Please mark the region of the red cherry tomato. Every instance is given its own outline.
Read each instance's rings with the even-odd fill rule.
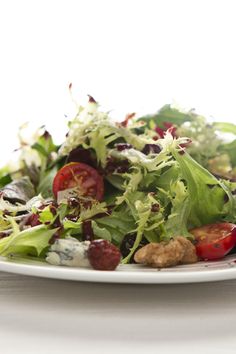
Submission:
[[[236,225],[231,223],[214,223],[216,224],[211,224],[196,228],[189,231],[195,236],[196,242],[196,251],[199,258],[206,260],[210,260],[222,258],[232,250],[236,244]]]
[[[54,179],[53,184],[53,192],[56,198],[59,191],[74,188],[78,190],[78,195],[91,197],[99,201],[103,200],[104,190],[104,185],[103,178],[98,173],[95,169],[88,165],[83,163],[72,162],[72,163],[67,164],[60,169],[57,173]]]

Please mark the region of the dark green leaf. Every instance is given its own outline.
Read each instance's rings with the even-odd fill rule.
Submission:
[[[38,143],[36,143],[32,145],[32,149],[36,150],[37,151],[43,156],[47,158],[48,157],[48,153],[43,146]]]
[[[194,120],[194,119],[196,115],[193,111],[190,111],[186,113],[182,112],[175,108],[173,108],[168,104],[164,106],[155,114],[152,114],[139,118],[139,120],[145,121],[149,124],[150,122],[154,122],[157,125],[162,128],[164,127],[163,122],[168,122],[176,125],[179,126],[185,122]]]
[[[6,174],[6,175],[1,177],[0,180],[0,188],[4,187],[5,186],[11,182],[12,180],[11,176],[9,175],[11,174]]]
[[[218,180],[208,171],[191,158],[189,154],[180,155],[177,151],[173,151],[173,154],[180,166],[182,176],[186,182],[189,194],[189,211],[187,208],[185,212],[190,212],[189,222],[191,227],[200,226],[205,224],[212,223],[223,220],[226,215],[231,216],[234,220],[235,216],[235,201],[228,187]],[[225,204],[225,198],[226,194],[229,200]]]

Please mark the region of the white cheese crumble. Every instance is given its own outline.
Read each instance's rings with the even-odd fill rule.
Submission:
[[[51,264],[59,266],[59,265],[75,267],[89,267],[90,265],[87,255],[87,252],[91,241],[85,241],[81,242],[76,239],[72,237],[68,237],[64,239],[59,239],[55,241],[55,243],[51,246],[46,258],[46,261]]]

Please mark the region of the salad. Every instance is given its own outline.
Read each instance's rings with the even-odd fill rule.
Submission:
[[[197,262],[201,260],[218,259],[233,251],[236,244],[236,125],[230,123],[210,122],[193,111],[184,112],[170,105],[166,105],[155,114],[139,117],[129,113],[122,122],[114,122],[109,113],[101,111],[97,102],[90,95],[88,103],[85,107],[79,106],[76,116],[68,123],[69,129],[63,143],[59,146],[55,144],[51,135],[45,128],[41,128],[35,133],[30,142],[25,141],[20,131],[19,157],[16,164],[9,163],[0,170],[0,256],[34,258],[56,265],[87,267],[102,270],[114,270],[121,263],[125,264],[134,262],[159,268]]]

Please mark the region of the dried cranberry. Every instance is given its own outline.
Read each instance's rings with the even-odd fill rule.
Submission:
[[[137,114],[135,113],[129,113],[131,114],[127,114],[124,121],[123,121],[119,124],[124,127],[127,127],[129,120],[130,120]]]
[[[158,212],[160,209],[160,205],[158,203],[154,203],[153,205],[152,203],[151,210],[153,212]]]
[[[1,239],[10,235],[11,232],[7,231],[2,231],[4,232],[0,232],[0,239]]]
[[[51,204],[49,207],[51,213],[55,216],[57,213],[57,209],[55,205]]]
[[[50,239],[49,242],[49,244],[54,244],[55,241],[60,238],[63,231],[63,227],[60,227],[53,235]]]
[[[122,241],[120,248],[121,253],[124,258],[130,253],[130,251],[134,244],[136,238],[136,234],[128,234],[126,235],[125,235]]]
[[[51,135],[46,129],[42,136],[45,140],[52,138],[51,137]]]
[[[46,207],[49,206],[51,212],[54,213],[51,209],[52,208],[56,210],[58,208],[58,204],[54,201],[50,201],[52,200],[48,201],[39,206],[39,208],[37,209],[42,210]]]
[[[128,168],[127,164],[124,164],[124,165],[117,167],[116,172],[118,173],[122,173],[120,174],[128,172],[129,166]]]
[[[165,126],[166,130],[168,130],[172,135],[174,137],[176,136],[176,132],[177,128],[176,126],[169,122],[164,122],[163,125]]]
[[[52,224],[52,227],[57,228],[62,226],[60,219],[60,218],[61,217],[57,216]]]
[[[68,198],[67,203],[70,208],[76,208],[80,207],[80,202],[78,198],[72,197],[70,198]]]
[[[164,138],[165,132],[166,131],[159,127],[156,127],[155,130],[158,134],[160,138]]]
[[[90,241],[94,239],[94,235],[93,231],[92,224],[91,220],[84,220],[82,224],[82,228],[83,240],[87,240]]]
[[[88,252],[88,258],[92,267],[97,270],[113,270],[117,267],[120,262],[121,256],[119,249],[108,241],[107,240],[99,239],[101,240],[96,240],[92,241],[89,247]]]
[[[132,248],[134,244],[136,239],[136,234],[134,233],[129,234],[125,235],[122,241],[120,248],[121,253],[124,258],[129,255],[130,251]],[[148,243],[148,242],[145,237],[143,237],[136,251]],[[130,259],[130,263],[135,263],[134,258],[134,253]]]
[[[159,145],[155,144],[146,144],[143,149],[142,152],[146,155],[150,154],[151,153],[157,154],[161,152],[161,147]]]
[[[9,216],[12,214],[7,210],[3,210],[3,216]],[[0,193],[0,195],[1,195],[1,194]]]
[[[122,151],[127,149],[131,149],[133,146],[131,144],[125,143],[118,143],[120,144],[116,144],[116,146],[115,146],[118,151]]]
[[[91,149],[85,149],[81,147],[77,147],[70,152],[67,158],[66,163],[74,162],[78,162],[85,163],[93,167],[96,167],[97,165],[97,161],[95,155]]]
[[[184,155],[185,153],[185,151],[182,147],[182,149],[177,152],[181,155]]]
[[[117,160],[111,157],[109,159],[108,157],[107,163],[105,169],[105,173],[106,175],[110,175],[114,173],[115,171],[119,173],[123,173],[128,172],[130,165],[129,161],[127,160]]]
[[[26,223],[25,221],[25,225],[30,225],[32,227],[42,224],[41,223],[39,220],[39,215],[37,214],[30,214],[27,218]]]
[[[71,221],[73,222],[77,222],[79,217],[73,214],[70,214],[66,215],[66,218]]]
[[[229,201],[229,197],[226,193],[224,196],[224,203],[227,203]]]
[[[176,137],[176,133],[177,127],[171,123],[169,122],[163,122],[164,128],[164,129],[161,128],[157,126],[155,129],[155,130],[158,134],[160,138],[164,138],[166,132],[168,129],[168,132],[172,134],[173,137]]]
[[[96,104],[97,103],[95,99],[90,95],[88,95],[89,99],[89,103],[95,103]]]

